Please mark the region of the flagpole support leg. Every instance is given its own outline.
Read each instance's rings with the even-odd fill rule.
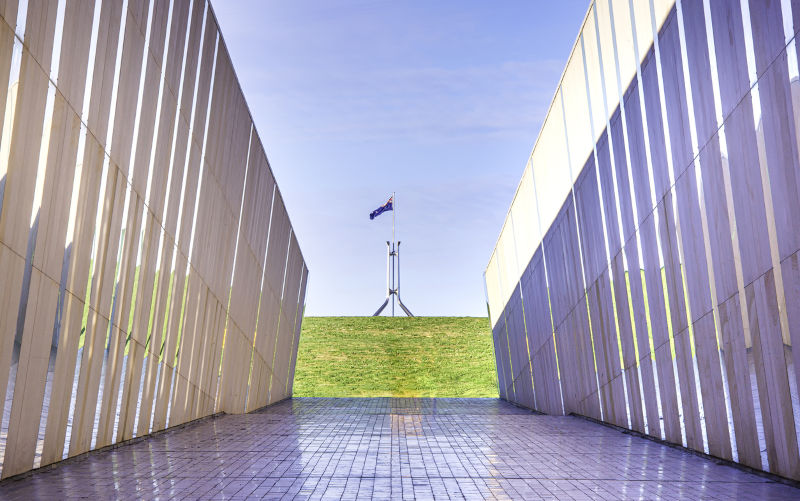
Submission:
[[[379,309],[371,316],[379,316],[384,309],[387,305],[389,300],[389,298],[387,297],[383,304],[379,307]]]
[[[400,307],[405,313],[409,317],[415,317],[410,311],[403,303],[400,297],[400,241],[398,241],[396,250],[397,260],[397,287],[394,291],[397,297],[397,301]]]

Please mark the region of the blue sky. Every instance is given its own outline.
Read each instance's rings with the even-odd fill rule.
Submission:
[[[402,241],[402,298],[415,315],[487,315],[482,275],[588,5],[588,1],[516,1],[512,2],[336,0],[299,1],[219,0],[213,6],[237,74],[282,193],[310,271],[306,315],[371,315],[385,297],[385,241],[391,238],[391,212],[370,221],[368,215],[396,191],[398,239]]]

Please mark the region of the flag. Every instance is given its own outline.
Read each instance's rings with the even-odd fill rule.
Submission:
[[[393,195],[387,202],[376,209],[370,213],[370,220],[372,220],[376,217],[384,212],[393,210]]]

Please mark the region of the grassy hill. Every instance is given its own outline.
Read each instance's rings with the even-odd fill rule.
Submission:
[[[406,397],[497,397],[497,382],[489,321],[485,318],[463,317],[306,317],[303,321],[294,386],[294,397],[372,397],[383,396]]]

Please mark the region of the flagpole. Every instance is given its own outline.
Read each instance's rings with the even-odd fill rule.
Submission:
[[[392,303],[392,317],[395,317],[395,298],[400,307],[409,318],[414,316],[410,311],[403,303],[399,293],[400,272],[399,251],[399,242],[396,241],[396,206],[395,193],[393,191],[390,199],[392,206],[392,242],[387,241],[387,295],[384,302],[372,316],[379,316],[384,309],[388,304],[391,295]],[[387,203],[375,210],[370,218],[374,219],[376,211],[378,216],[386,210]],[[390,280],[390,266],[391,268],[391,283]]]
[[[396,205],[395,192],[393,192],[392,194],[393,216],[392,231],[392,235],[393,245],[396,240],[395,239],[395,221]]]
[[[395,287],[395,259],[396,255],[395,244],[395,222],[396,206],[395,191],[392,194],[392,220],[393,218],[392,227],[392,289],[396,288]],[[395,295],[397,294],[392,294],[392,316],[395,317]]]

